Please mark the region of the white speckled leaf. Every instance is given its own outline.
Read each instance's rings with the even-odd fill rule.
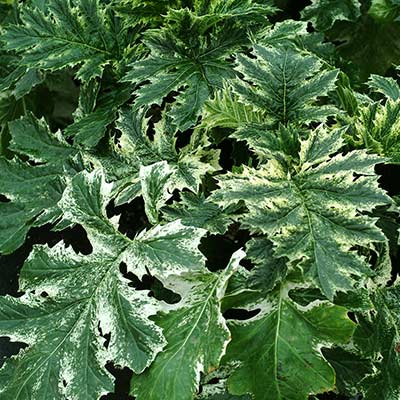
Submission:
[[[211,273],[195,273],[178,276],[172,276],[164,284],[182,296],[181,302],[171,307],[171,311],[160,313],[154,318],[156,322],[162,329],[168,343],[165,349],[156,359],[150,368],[140,375],[132,377],[132,393],[136,395],[138,400],[164,400],[167,392],[169,399],[192,400],[198,388],[200,377],[200,372],[209,372],[217,367],[227,344],[230,339],[230,335],[220,309],[220,303],[225,291],[228,279],[238,267],[240,261],[245,255],[243,251],[239,250],[233,256],[227,268],[219,274]]]

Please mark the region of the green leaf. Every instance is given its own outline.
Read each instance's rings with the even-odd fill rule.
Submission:
[[[97,97],[97,92],[94,96],[95,104],[92,109],[83,112],[80,108],[75,111],[75,122],[68,126],[64,133],[67,137],[71,137],[74,139],[74,143],[82,145],[87,148],[91,148],[97,145],[104,136],[110,124],[112,124],[117,118],[117,111],[130,97],[130,89],[124,86],[115,87],[116,92],[102,94]]]
[[[78,153],[63,138],[59,131],[53,134],[44,120],[38,120],[31,113],[29,115],[9,123],[10,130],[12,138],[10,146],[10,150],[29,156],[33,161],[40,162],[50,163],[64,161]]]
[[[381,93],[387,98],[395,101],[400,99],[400,87],[396,81],[392,78],[384,77],[378,75],[372,74],[368,82],[368,86],[373,90]]]
[[[149,370],[140,375],[132,377],[132,394],[136,395],[138,400],[163,400],[167,392],[171,398],[185,400],[192,400],[198,388],[201,372],[208,372],[217,367],[230,337],[227,327],[220,310],[220,304],[228,279],[235,271],[244,254],[241,250],[233,255],[230,263],[226,269],[219,274],[214,273],[183,275],[165,282],[166,286],[178,293],[182,296],[182,301],[175,306],[171,310],[157,315],[155,321],[162,329],[168,343],[163,353],[158,356]]]
[[[366,377],[361,383],[366,400],[372,400],[377,399],[390,400],[398,398],[400,394],[400,334],[399,307],[400,293],[398,284],[392,287],[386,288],[375,292],[374,304],[375,309],[367,315],[360,317],[359,326],[355,333],[355,343],[362,353],[364,357],[370,358],[376,368],[375,373]]]
[[[249,210],[242,218],[243,225],[252,231],[267,234],[274,244],[276,257],[287,257],[293,266],[296,265],[302,269],[305,275],[312,278],[331,300],[336,292],[351,290],[356,281],[355,276],[362,280],[369,275],[369,264],[353,250],[354,246],[369,247],[372,242],[380,242],[386,240],[380,229],[375,226],[376,220],[363,214],[377,206],[391,201],[378,186],[373,167],[382,160],[361,151],[354,151],[344,155],[329,156],[338,151],[342,144],[341,129],[329,132],[320,129],[313,132],[309,139],[301,143],[299,165],[293,170],[287,170],[273,160],[257,169],[245,167],[241,174],[229,173],[220,177],[219,182],[220,189],[213,194],[212,200],[224,206],[243,200]]]
[[[359,384],[365,377],[367,375],[371,374],[373,370],[371,361],[353,352],[347,351],[339,347],[329,349],[324,349],[322,352],[334,369],[336,374],[336,385],[339,392],[351,396],[356,396],[359,392]]]
[[[385,75],[389,68],[400,63],[400,45],[398,39],[400,32],[400,24],[396,22],[381,24],[368,15],[364,15],[356,23],[348,22],[338,22],[327,34],[328,40],[339,42],[338,51],[341,57],[355,64],[357,68],[357,74],[361,81],[367,80],[371,73]]]
[[[332,27],[335,21],[341,21],[345,20],[350,21],[355,21],[361,16],[360,9],[361,3],[357,0],[312,0],[312,4],[306,7],[301,13],[303,19],[310,20],[318,31],[325,31]]]
[[[232,335],[232,341],[228,346],[227,353],[223,361],[236,367],[228,380],[228,389],[230,393],[238,395],[251,392],[256,400],[307,400],[308,395],[333,390],[335,383],[335,377],[334,370],[325,359],[321,352],[321,347],[330,347],[334,344],[345,343],[349,341],[354,329],[354,324],[347,318],[346,309],[326,303],[322,303],[305,308],[299,306],[288,298],[286,286],[282,285],[279,289],[272,293],[260,303],[256,304],[253,309],[260,309],[260,313],[251,319],[244,321],[231,321],[229,325]]]
[[[191,192],[183,192],[180,194],[181,200],[169,207],[165,207],[162,211],[165,218],[170,221],[180,219],[182,224],[190,226],[200,227],[205,229],[212,234],[224,234],[235,218],[234,214],[238,209],[238,207],[230,206],[226,208],[222,208],[208,200],[202,195],[198,196]]]
[[[176,150],[176,131],[166,117],[155,126],[155,134],[152,141],[147,135],[147,121],[144,117],[145,111],[138,112],[133,109],[128,112],[123,112],[118,120],[117,127],[122,133],[119,140],[122,150],[118,151],[124,162],[131,165],[130,170],[127,170],[127,181],[117,200],[118,205],[131,200],[134,196],[130,196],[132,185],[136,186],[139,176],[139,169],[145,167],[157,168],[154,164],[162,162],[167,163],[166,167],[171,173],[167,174],[170,178],[165,184],[171,192],[176,189],[181,190],[185,187],[197,192],[203,175],[218,169],[218,161],[219,151],[212,150],[204,151],[204,147],[209,144],[206,138],[193,135],[189,144],[183,148]],[[133,190],[134,195],[138,194],[137,190]]]
[[[55,222],[63,215],[57,204],[61,198],[65,185],[65,177],[76,172],[75,170],[65,171],[63,164],[52,164],[33,167],[27,163],[16,160],[7,160],[0,157],[0,192],[11,202],[5,203],[0,203],[0,213],[2,221],[2,227],[0,235],[0,252],[6,254],[14,251],[23,244],[26,234],[32,226],[39,226],[49,223]]]
[[[285,124],[289,122],[306,123],[313,121],[324,121],[328,115],[334,115],[337,111],[335,107],[327,105],[315,105],[317,99],[335,88],[335,83],[338,72],[337,70],[321,71],[321,64],[315,56],[304,56],[290,48],[274,48],[255,45],[253,53],[255,57],[251,58],[241,55],[237,57],[238,64],[237,69],[248,83],[237,81],[233,82],[234,88],[239,97],[239,101],[243,102],[265,112],[267,116],[278,122]]]
[[[155,30],[147,30],[145,37],[145,43],[151,54],[145,59],[133,63],[132,68],[123,80],[130,82],[144,83],[136,92],[138,96],[134,106],[139,107],[154,104],[161,105],[163,99],[172,92],[177,92],[177,101],[173,104],[170,114],[179,130],[184,131],[195,124],[207,99],[212,96],[215,90],[222,87],[224,80],[234,76],[233,66],[226,59],[243,44],[247,43],[246,26],[240,28],[230,21],[235,14],[220,14],[216,12],[201,16],[187,9],[171,11],[167,16],[167,20],[170,24],[163,28]],[[217,22],[221,24],[217,29]],[[213,33],[206,33],[208,29]],[[264,11],[268,12],[267,7]]]
[[[53,134],[43,120],[37,120],[32,114],[11,122],[9,126],[12,139],[9,148],[34,162],[40,164],[35,166],[16,157],[11,160],[0,158],[1,169],[0,174],[0,193],[11,202],[0,203],[0,213],[2,221],[2,229],[0,235],[0,253],[11,253],[23,244],[26,235],[31,227],[40,226],[50,223],[55,223],[61,220],[66,221],[58,204],[69,179],[82,169],[82,161],[79,157],[78,151],[66,143],[59,132]]]
[[[400,0],[373,0],[370,8],[367,13],[372,16],[376,20],[381,23],[390,22],[394,20],[398,20],[400,15]]]
[[[66,1],[62,0],[52,0],[48,5],[48,14],[37,8],[23,7],[20,25],[9,25],[4,35],[5,49],[16,51],[21,54],[20,64],[25,67],[53,71],[64,68],[79,65],[76,77],[84,82],[102,75],[105,66],[118,61],[121,56],[118,51],[124,43],[120,35],[115,36],[113,26],[115,22],[108,12],[103,8],[97,0]]]

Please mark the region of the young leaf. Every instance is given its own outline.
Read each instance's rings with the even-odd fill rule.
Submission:
[[[150,140],[147,134],[147,121],[144,117],[144,111],[138,112],[133,110],[121,114],[116,127],[123,133],[119,139],[122,149],[119,153],[125,163],[133,164],[128,182],[117,198],[117,204],[131,200],[129,194],[139,175],[140,168],[156,168],[154,164],[162,162],[166,163],[171,173],[167,174],[170,179],[165,183],[170,190],[188,188],[197,192],[202,176],[208,172],[212,172],[218,168],[218,159],[219,152],[211,149],[205,154],[203,148],[208,145],[205,138],[198,138],[194,136],[189,144],[178,151],[176,147],[176,131],[167,120],[161,120],[155,127],[154,139]]]
[[[205,104],[204,112],[200,126],[201,128],[210,129],[216,127],[235,129],[247,125],[254,123],[263,123],[266,118],[265,113],[259,110],[255,110],[251,105],[242,103],[239,101],[239,97],[234,94],[232,88],[226,84],[223,90],[217,92],[213,100],[208,100]]]
[[[142,166],[139,173],[142,190],[142,194],[145,204],[146,213],[150,223],[155,224],[158,222],[158,216],[160,208],[164,206],[166,201],[170,198],[172,194],[169,190],[170,188],[168,184],[173,171],[165,160],[146,167]]]
[[[354,125],[347,136],[349,143],[356,148],[364,148],[377,154],[388,157],[394,162],[400,162],[400,100],[394,101],[388,99],[384,105],[376,102],[365,106],[359,107],[359,117],[355,120]]]

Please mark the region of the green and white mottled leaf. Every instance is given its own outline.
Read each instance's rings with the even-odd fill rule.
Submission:
[[[226,85],[223,90],[217,92],[212,100],[208,100],[205,104],[204,112],[200,126],[201,128],[210,129],[216,127],[236,129],[244,125],[248,125],[254,123],[263,123],[266,117],[263,112],[254,109],[251,105],[247,105],[240,102],[238,97],[233,92],[230,86]]]
[[[85,82],[102,75],[104,66],[117,62],[121,56],[119,52],[120,46],[124,44],[121,35],[115,36],[114,20],[98,0],[83,0],[79,1],[61,0],[53,0],[48,3],[48,12],[26,6],[22,9],[21,24],[8,26],[3,36],[6,50],[18,52],[21,56],[20,65],[30,68],[38,68],[44,70],[52,71],[78,65],[79,67],[76,77]]]
[[[370,359],[375,367],[375,373],[371,374],[361,381],[361,386],[366,400],[374,400],[378,398],[385,400],[394,400],[400,396],[400,327],[399,315],[400,293],[398,283],[393,286],[376,291],[373,301],[374,305],[374,310],[365,316],[360,316],[359,325],[355,333],[355,343],[363,356]]]
[[[196,123],[206,100],[212,96],[216,89],[222,88],[224,79],[235,77],[232,64],[227,59],[232,53],[242,45],[248,43],[247,31],[246,26],[237,27],[232,19],[235,14],[208,14],[200,16],[186,8],[179,10],[170,11],[167,15],[167,21],[174,25],[168,25],[160,29],[148,30],[145,36],[145,43],[150,51],[149,57],[133,63],[130,70],[123,80],[137,84],[145,82],[143,86],[137,90],[138,97],[135,102],[136,107],[145,106],[155,104],[161,105],[163,99],[173,92],[177,92],[177,99],[171,109],[170,114],[179,130],[185,131]],[[263,8],[258,7],[259,16],[271,12],[271,7]],[[255,23],[251,18],[246,22],[249,26]],[[231,5],[236,2],[227,2]],[[253,17],[257,15],[253,12]]]
[[[112,390],[112,378],[105,368],[107,360],[114,360],[118,365],[128,366],[138,372],[142,371],[162,348],[164,343],[161,331],[147,317],[155,312],[155,308],[145,292],[136,292],[128,287],[128,281],[120,276],[118,254],[96,251],[91,256],[76,256],[74,252],[59,245],[52,249],[37,247],[23,267],[20,286],[28,292],[35,291],[37,295],[27,294],[19,300],[8,297],[0,299],[0,331],[2,336],[9,336],[13,339],[27,343],[29,347],[22,354],[6,363],[0,373],[2,396],[18,400],[31,398],[54,399],[64,396],[79,399],[97,399],[100,395]],[[106,350],[102,334],[111,334],[110,342]],[[44,300],[39,296],[42,291],[50,296]]]
[[[341,129],[328,132],[318,128],[301,146],[299,164],[294,170],[290,170],[273,160],[257,169],[245,167],[242,173],[229,173],[218,178],[220,189],[213,194],[212,200],[224,206],[243,200],[248,210],[241,220],[244,226],[255,232],[267,234],[274,244],[276,257],[287,257],[292,265],[301,268],[305,275],[312,278],[328,298],[332,299],[336,292],[351,290],[356,282],[355,276],[362,281],[369,274],[369,265],[353,248],[359,246],[369,248],[372,242],[382,242],[386,240],[380,229],[375,226],[376,220],[363,214],[377,206],[389,203],[391,199],[377,186],[377,178],[374,173],[374,165],[382,161],[379,157],[369,155],[362,151],[354,151],[344,155],[340,154],[333,156],[343,144]]]
[[[356,21],[361,15],[360,9],[361,5],[358,0],[313,0],[311,5],[307,6],[301,13],[303,19],[311,21],[314,27],[319,31],[325,31],[332,27],[335,21],[341,21],[345,20],[350,21]]]
[[[226,269],[219,274],[214,273],[182,275],[177,278],[172,277],[165,282],[166,286],[182,296],[181,302],[174,306],[168,311],[158,314],[155,321],[162,329],[168,343],[163,353],[159,355],[149,369],[139,376],[132,376],[132,394],[136,395],[138,400],[164,400],[166,392],[172,399],[192,400],[198,388],[201,372],[209,372],[217,367],[230,337],[229,331],[220,311],[220,304],[229,278],[236,270],[240,261],[244,257],[244,252],[238,251],[233,255],[230,263]]]
[[[373,90],[377,92],[381,93],[387,98],[396,101],[400,99],[400,87],[398,83],[392,78],[388,77],[383,77],[378,75],[372,74],[368,82],[368,86]]]
[[[176,202],[172,206],[166,207],[162,210],[164,216],[167,220],[172,221],[177,219],[181,220],[182,224],[189,226],[194,226],[203,228],[213,234],[221,234],[225,233],[229,226],[235,219],[235,212],[238,211],[238,207],[230,206],[225,209],[206,199],[201,195],[198,196],[191,192],[182,192],[180,195],[180,202]]]
[[[288,298],[287,293],[289,286],[282,285],[253,308],[261,311],[254,317],[245,321],[230,321],[229,325],[232,335],[232,339],[223,362],[231,364],[235,368],[227,383],[229,392],[236,395],[251,393],[256,400],[306,400],[309,395],[332,390],[335,384],[335,375],[332,367],[321,354],[321,347],[330,347],[335,344],[341,344],[349,341],[354,329],[354,324],[347,318],[346,309],[325,302],[302,308]]]
[[[162,120],[155,126],[155,134],[153,140],[149,139],[146,132],[147,128],[147,121],[144,117],[144,111],[131,110],[128,112],[123,112],[118,120],[117,127],[122,134],[119,140],[122,150],[118,152],[123,161],[131,165],[131,173],[127,172],[126,177],[127,181],[117,199],[118,204],[132,200],[138,193],[136,189],[132,191],[138,181],[140,168],[147,167],[156,168],[153,164],[165,162],[170,173],[170,180],[164,183],[169,187],[171,192],[176,189],[180,190],[187,188],[197,192],[203,176],[208,172],[212,172],[219,168],[218,162],[219,150],[204,150],[209,144],[206,138],[193,135],[190,143],[182,149],[176,150],[176,131],[168,119]]]
[[[294,48],[306,54],[309,53],[313,54],[331,65],[335,55],[335,47],[330,43],[324,41],[324,35],[319,32],[308,32],[307,28],[308,23],[304,21],[297,21],[289,19],[278,22],[273,25],[266,28],[260,35],[259,44],[268,45],[268,46],[286,48]]]
[[[356,148],[364,148],[373,153],[390,158],[394,162],[400,162],[400,99],[396,101],[389,99],[384,104],[376,102],[363,106],[359,106],[359,115],[354,121],[353,125],[347,135],[347,139],[352,146]]]
[[[235,91],[239,96],[240,101],[266,113],[267,117],[271,118],[275,121],[283,123],[294,122],[298,124],[313,121],[324,121],[328,115],[334,115],[337,111],[334,106],[326,105],[314,106],[317,99],[335,88],[335,82],[338,74],[337,70],[321,71],[321,62],[313,55],[303,55],[291,48],[278,48],[255,45],[253,51],[255,57],[251,58],[243,55],[238,55],[237,60],[238,64],[237,69],[248,83],[236,81],[233,82]]]
[[[148,270],[154,270],[165,279],[170,275],[194,270],[203,271],[204,261],[197,247],[204,230],[181,226],[178,221],[140,234],[132,241],[120,233],[106,215],[106,206],[110,200],[111,185],[105,183],[101,171],[91,173],[83,172],[76,175],[65,191],[60,205],[66,217],[73,222],[79,222],[86,230],[94,252],[86,256],[77,255],[71,250],[59,245],[53,248],[37,247],[23,267],[20,284],[26,294],[18,299],[8,297],[0,298],[0,335],[29,344],[28,349],[15,358],[8,361],[0,372],[1,392],[6,398],[27,399],[32,395],[36,398],[51,399],[66,397],[81,399],[96,399],[112,389],[112,378],[105,368],[106,363],[111,360],[121,366],[126,366],[139,373],[149,366],[157,353],[161,351],[165,343],[160,329],[147,318],[157,312],[157,303],[144,291],[136,291],[128,286],[128,282],[119,271],[120,263],[126,261],[129,270],[141,277]],[[105,349],[103,335],[110,334],[110,341]],[[48,294],[44,299],[39,295],[44,292]]]
[[[0,193],[11,202],[0,203],[1,230],[0,235],[0,253],[11,253],[23,244],[26,234],[32,226],[39,226],[57,221],[63,214],[57,205],[61,198],[65,185],[65,178],[77,172],[71,166],[68,171],[62,163],[56,164],[49,164],[33,167],[27,163],[16,159],[10,160],[0,157]]]
[[[44,120],[38,120],[31,114],[9,123],[12,138],[11,141],[10,149],[16,152],[27,155],[33,160],[37,162],[54,163],[67,160],[78,152],[68,144],[63,138],[60,132],[52,133]]]
[[[201,237],[205,235],[206,231],[200,228],[188,227],[182,225],[178,220],[162,226],[158,225],[148,231],[144,230],[137,234],[134,240],[129,239],[118,231],[115,223],[106,217],[106,206],[111,200],[112,184],[107,184],[101,171],[97,170],[92,173],[82,172],[73,179],[72,185],[67,188],[60,203],[66,217],[73,222],[81,224],[85,229],[93,247],[106,248],[111,247],[113,252],[120,248],[121,260],[127,263],[128,270],[140,277],[147,273],[147,269],[154,275],[164,278],[171,274],[177,274],[191,270],[202,270],[204,266],[204,257],[197,248],[200,242]]]
[[[145,205],[146,214],[151,224],[156,224],[159,219],[159,211],[165,204],[172,194],[169,189],[169,181],[173,171],[166,161],[160,161],[162,162],[155,163],[148,166],[141,166],[139,174],[142,190],[142,194]]]

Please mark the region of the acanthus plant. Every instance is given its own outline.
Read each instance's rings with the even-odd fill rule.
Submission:
[[[400,291],[397,278],[398,246],[398,189],[393,178],[400,158],[400,87],[397,82],[398,44],[393,37],[399,29],[400,7],[396,1],[313,0],[311,5],[297,4],[298,14],[283,0],[179,0],[175,1],[107,0],[31,0],[1,2],[0,115],[0,241],[1,263],[18,274],[18,289],[0,285],[0,344],[14,343],[0,370],[0,400],[78,400],[124,398],[143,400],[274,400],[338,399],[393,400],[400,399]],[[363,41],[381,57],[382,66],[373,59],[361,63]],[[124,370],[131,384],[124,395],[115,379]],[[369,38],[370,26],[376,27],[377,37]]]

